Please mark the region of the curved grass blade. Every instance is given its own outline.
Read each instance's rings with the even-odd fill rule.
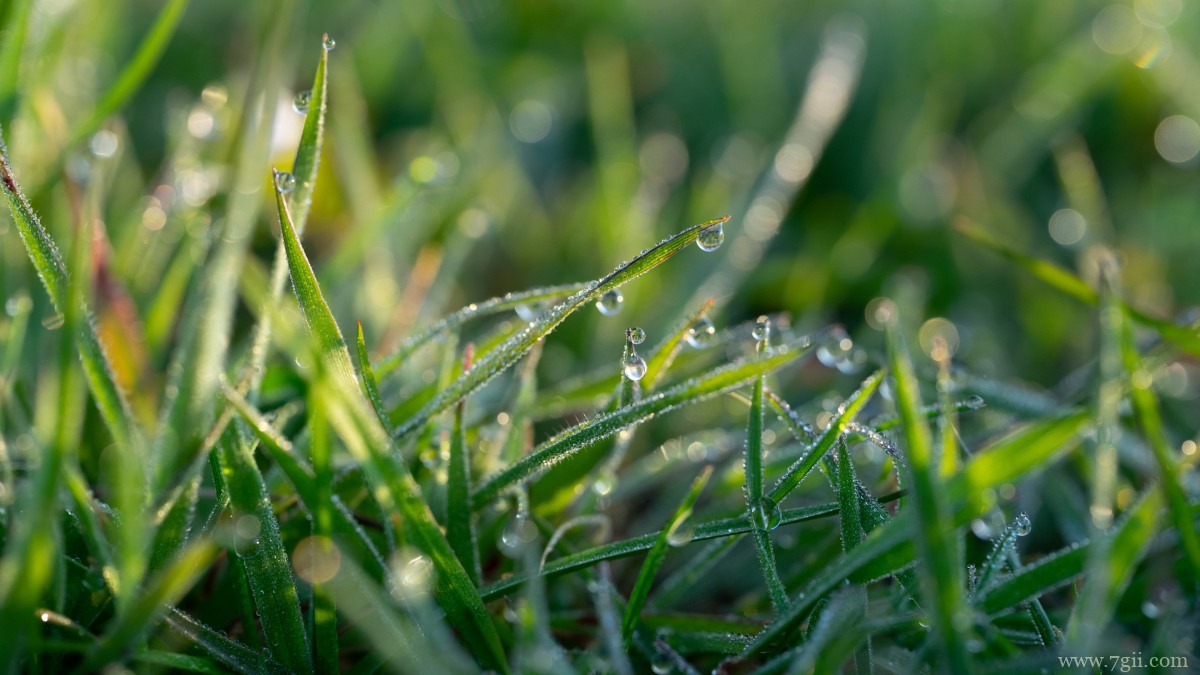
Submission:
[[[8,150],[0,134],[0,181],[18,232],[36,271],[50,298],[52,304],[59,313],[65,312],[71,302],[70,283],[67,270],[57,247],[36,215],[16,181],[8,157]],[[103,419],[118,446],[130,449],[135,432],[129,407],[113,376],[109,360],[99,339],[91,312],[85,309],[76,337],[79,354],[90,390]]]
[[[294,673],[313,673],[313,664],[288,557],[271,503],[268,489],[249,449],[234,429],[227,429],[220,442],[219,460],[221,473],[234,518],[252,517],[257,520],[259,531],[256,544],[239,548],[238,553],[270,653],[284,666]]]
[[[880,369],[867,378],[855,393],[840,406],[838,414],[813,447],[807,454],[790,467],[778,481],[769,493],[769,499],[778,504],[810,474],[817,464],[829,451],[844,432],[848,423],[852,422],[860,411],[869,401],[880,385],[886,373],[885,369]]]
[[[88,655],[80,669],[85,672],[92,671],[119,658],[122,653],[144,636],[148,628],[156,623],[160,617],[186,593],[209,567],[217,554],[217,549],[211,542],[199,541],[188,545],[139,592],[128,609],[117,616],[111,629],[105,634]]]
[[[663,531],[636,537],[595,547],[557,558],[543,566],[542,575],[546,577],[559,576],[580,569],[584,569],[606,561],[632,556],[651,549]],[[751,526],[747,517],[742,515],[733,517],[718,519],[697,524],[691,536],[691,542],[732,537],[750,532]],[[816,506],[784,510],[780,521],[781,526],[836,515],[837,504],[825,504]],[[487,602],[514,592],[526,580],[524,574],[515,574],[482,589],[482,595]]]
[[[648,272],[694,242],[704,228],[729,220],[725,217],[693,226],[663,241],[619,267],[608,275],[588,286],[546,312],[539,319],[523,329],[499,347],[481,356],[470,372],[464,373],[442,391],[416,415],[397,430],[396,436],[401,437],[414,433],[425,425],[426,421],[474,391],[516,363],[540,340],[550,333],[572,313],[604,294]]]
[[[665,528],[660,531],[644,561],[626,605],[621,624],[621,633],[626,646],[630,645],[634,632],[638,625],[641,613],[653,582],[665,558],[669,545],[669,538],[690,516],[696,502],[712,474],[712,465],[705,467],[694,481],[688,493],[678,507]]]
[[[407,339],[396,351],[380,360],[375,369],[378,377],[384,377],[395,370],[420,348],[434,339],[473,319],[515,309],[520,306],[572,296],[589,288],[586,282],[533,289],[492,298],[479,303],[473,303],[462,308],[433,325],[422,332]]]
[[[763,489],[762,462],[763,401],[764,375],[759,375],[755,381],[748,418],[744,457],[745,492],[747,516],[753,526],[752,531],[760,567],[764,577],[773,606],[778,611],[786,607],[788,599],[776,565],[774,547],[769,534],[775,503],[764,500]]]
[[[958,231],[977,243],[986,247],[1022,267],[1036,278],[1066,294],[1090,305],[1099,305],[1100,295],[1077,276],[1056,264],[1036,258],[1000,240],[980,225],[961,218],[954,224]],[[1122,308],[1131,319],[1155,330],[1164,338],[1194,356],[1200,356],[1200,334],[1196,329],[1178,325],[1169,321],[1149,315],[1121,302]]]
[[[275,662],[266,661],[261,654],[213,629],[178,609],[171,609],[165,618],[166,625],[173,631],[197,646],[215,660],[234,672],[250,675],[264,672],[275,673],[285,673]]]
[[[318,394],[325,397],[331,423],[352,455],[364,469],[382,509],[402,527],[407,540],[429,557],[436,573],[432,592],[451,623],[462,635],[481,665],[507,674],[508,667],[495,626],[475,586],[447,541],[407,467],[401,461],[399,452],[379,422],[368,409],[354,384],[327,380],[329,386],[317,387]]]
[[[615,434],[623,429],[686,404],[710,398],[738,388],[759,375],[776,370],[808,353],[811,344],[806,341],[799,345],[777,349],[775,353],[767,357],[721,367],[630,405],[571,428],[540,445],[522,459],[488,479],[474,492],[472,504],[475,509],[480,509],[498,497],[503,490],[542,471],[590,444]]]
[[[896,403],[905,440],[916,512],[918,516],[917,539],[921,556],[925,590],[947,667],[957,673],[973,673],[973,666],[961,627],[966,616],[962,553],[948,504],[942,491],[940,472],[927,419],[923,416],[918,382],[898,325],[895,321],[888,329],[888,353],[896,387]]]

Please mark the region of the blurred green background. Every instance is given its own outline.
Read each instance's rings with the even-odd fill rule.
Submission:
[[[691,305],[713,294],[725,325],[766,312],[786,312],[803,329],[838,320],[867,346],[878,345],[863,310],[882,295],[905,297],[913,318],[947,317],[960,334],[958,359],[984,374],[1052,386],[1095,355],[1093,313],[956,233],[953,223],[967,218],[1012,244],[1088,275],[1094,245],[1118,249],[1127,297],[1146,311],[1171,317],[1200,302],[1197,153],[1200,148],[1200,71],[1193,48],[1200,36],[1200,7],[1182,0],[1138,0],[1132,3],[953,0],[922,2],[558,2],[552,1],[204,2],[190,4],[175,37],[130,106],[68,157],[66,171],[82,175],[111,160],[98,212],[113,244],[118,278],[143,308],[159,293],[177,242],[210,237],[223,211],[205,202],[237,181],[231,164],[246,103],[275,107],[270,156],[286,168],[302,123],[290,100],[308,85],[322,32],[335,37],[329,134],[307,244],[343,327],[360,317],[381,352],[405,332],[461,305],[510,290],[597,277],[642,248],[693,222],[732,213],[726,246],[712,255],[692,253],[629,288],[621,318],[573,318],[549,346],[543,367],[554,380],[617,357],[626,324],[660,335]],[[8,138],[24,183],[44,178],[74,125],[108,86],[150,26],[160,2],[34,2]],[[28,285],[23,253],[7,233],[3,240],[5,298]],[[37,198],[51,228],[66,232],[63,187]],[[270,260],[274,223],[259,204],[254,248],[260,260]],[[1192,367],[1172,393],[1185,400],[1196,394]],[[283,60],[251,78],[278,40]]]

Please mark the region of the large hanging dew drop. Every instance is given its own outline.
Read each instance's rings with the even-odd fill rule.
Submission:
[[[765,316],[759,316],[752,331],[752,337],[757,341],[762,342],[769,339],[771,332],[770,319]]]
[[[697,236],[696,242],[698,247],[702,250],[708,252],[714,251],[720,247],[724,242],[725,236],[723,229],[723,221],[719,221],[700,230]]]
[[[632,352],[624,357],[622,361],[623,371],[626,377],[636,382],[645,376],[647,369],[647,363],[638,355]]]
[[[499,543],[501,549],[507,556],[517,558],[525,548],[537,538],[538,531],[535,525],[525,513],[518,513],[502,531]]]
[[[336,46],[336,41],[331,37],[324,35],[323,42],[322,46],[325,51],[332,51]]]
[[[278,172],[275,176],[275,184],[280,193],[286,194],[290,193],[294,190],[296,183],[295,177],[290,172]]]
[[[599,312],[606,316],[612,316],[619,312],[623,304],[624,298],[621,292],[617,289],[613,289],[605,292],[597,301],[596,306]]]
[[[1014,521],[1014,526],[1017,536],[1021,536],[1021,537],[1029,535],[1032,529],[1032,523],[1030,517],[1025,513],[1023,512],[1018,515]]]
[[[308,111],[311,104],[312,94],[310,90],[305,90],[296,94],[293,100],[293,109],[300,114],[306,114]]]
[[[651,661],[651,670],[656,675],[668,675],[674,671],[674,665],[670,656],[660,651],[654,655]]]
[[[754,503],[751,507],[751,517],[755,519],[755,524],[768,531],[776,529],[782,523],[782,511],[779,505],[769,498],[763,497]]]
[[[641,327],[632,327],[627,330],[627,337],[630,343],[637,345],[642,344],[646,338],[646,333]]]
[[[670,530],[667,535],[667,543],[673,547],[681,547],[691,543],[695,534],[695,526],[690,517],[676,523]]]
[[[712,321],[706,317],[701,317],[689,328],[685,335],[685,340],[690,347],[699,349],[708,346],[712,341],[715,336],[716,330]]]

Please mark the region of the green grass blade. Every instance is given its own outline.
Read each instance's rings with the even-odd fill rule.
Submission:
[[[747,434],[744,451],[744,473],[747,516],[752,524],[752,532],[760,568],[763,574],[773,607],[778,611],[787,606],[787,595],[777,569],[774,547],[769,534],[776,507],[775,503],[764,500],[763,489],[762,462],[763,400],[764,376],[760,375],[755,381],[748,417]]]
[[[67,270],[57,247],[33,210],[17,183],[8,159],[8,150],[0,135],[0,181],[19,235],[55,309],[63,314],[71,303],[70,284]],[[85,310],[76,338],[80,357],[92,396],[114,440],[120,447],[131,448],[135,433],[128,405],[113,376],[109,360],[97,335],[95,324],[90,312]]]
[[[165,622],[172,631],[195,645],[213,659],[232,671],[248,675],[265,672],[285,672],[272,662],[265,662],[261,654],[213,629],[178,609],[171,609],[165,618]]]
[[[642,382],[643,390],[650,391],[661,381],[680,352],[689,333],[693,326],[708,314],[715,302],[714,298],[709,298],[694,312],[690,315],[658,345],[646,360],[647,370]]]
[[[686,404],[706,399],[736,389],[759,375],[776,370],[808,353],[810,345],[806,342],[801,345],[780,348],[769,357],[731,364],[716,369],[613,412],[601,415],[589,421],[571,428],[540,445],[520,460],[486,480],[473,494],[473,508],[479,509],[490,503],[510,486],[537,474],[587,445],[615,434],[623,429]]]
[[[19,104],[21,90],[19,81],[22,51],[25,47],[34,0],[19,0],[9,4],[6,9],[7,19],[3,28],[6,37],[0,48],[0,124],[11,125]]]
[[[947,667],[955,672],[964,673],[974,671],[965,640],[968,617],[965,600],[964,566],[957,531],[942,489],[940,473],[926,417],[922,414],[919,386],[898,326],[893,322],[888,331],[889,359],[896,386],[896,403],[906,444],[908,464],[911,471],[911,485],[918,518],[917,537],[921,558],[925,591],[933,614],[932,618]]]
[[[606,292],[617,288],[648,272],[694,242],[702,230],[715,224],[728,221],[726,217],[693,226],[667,239],[622,265],[606,276],[549,310],[536,321],[524,328],[498,348],[482,355],[470,372],[464,373],[442,391],[416,415],[397,430],[396,435],[402,437],[416,432],[431,418],[474,391],[516,363],[539,341],[551,332],[572,313],[597,299]]]
[[[322,359],[327,360],[336,374],[350,382],[354,382],[354,375],[344,338],[322,293],[312,267],[303,250],[293,223],[284,193],[280,190],[276,179],[275,192],[283,243],[295,293],[303,315],[313,335]]]
[[[331,398],[326,403],[330,413],[330,420],[349,451],[364,468],[372,484],[374,494],[386,513],[403,527],[406,539],[431,559],[436,575],[433,585],[433,594],[452,624],[462,635],[481,665],[505,673],[508,668],[496,629],[478,591],[447,541],[407,467],[400,462],[400,454],[379,422],[367,408],[356,387],[350,383],[330,381],[329,386],[317,388],[321,395]]]
[[[451,432],[448,464],[447,503],[447,520],[446,527],[447,539],[476,586],[481,585],[482,575],[473,522],[470,496],[470,464],[464,424],[465,401],[460,401],[455,409],[453,426]],[[469,368],[472,346],[468,346],[465,368]]]
[[[769,493],[769,499],[778,504],[807,477],[845,431],[846,425],[854,420],[858,413],[870,400],[884,378],[886,371],[881,369],[867,378],[855,393],[840,406],[838,413],[810,451],[788,469]]]
[[[644,561],[626,605],[621,624],[621,633],[626,645],[630,645],[634,632],[638,625],[641,613],[653,582],[665,558],[670,545],[669,537],[690,515],[700,495],[712,474],[712,465],[705,467],[694,481],[688,493],[678,507],[665,528],[660,531]]]
[[[271,503],[268,489],[249,449],[235,430],[227,429],[220,443],[220,468],[235,519],[251,517],[257,521],[259,533],[255,544],[239,547],[238,553],[270,653],[285,667],[295,673],[313,673],[313,664],[288,556]]]
[[[383,426],[390,434],[392,430],[389,415],[381,395],[377,379],[370,363],[367,351],[362,323],[360,320],[357,324],[356,347],[358,362],[358,374],[363,391]]]
[[[332,465],[333,445],[326,413],[319,397],[312,395],[311,388],[307,408],[310,453],[314,478],[314,499],[306,505],[312,517],[312,539],[307,561],[315,572],[323,559],[340,555],[333,543],[335,508],[333,504],[333,474]],[[332,672],[338,670],[338,640],[334,599],[326,582],[318,578],[319,574],[311,574],[312,592],[311,616],[314,666],[317,672]]]
[[[208,568],[216,556],[217,548],[209,542],[199,541],[186,546],[169,565],[160,570],[138,594],[127,610],[118,615],[109,631],[105,634],[88,655],[81,667],[81,671],[95,671],[101,666],[116,660],[146,634],[147,630],[185,594]]]
[[[665,530],[587,549],[549,561],[542,570],[542,575],[548,577],[559,576],[573,571],[590,567],[605,561],[628,557],[650,550]],[[732,537],[751,532],[750,520],[744,515],[697,523],[691,538],[692,542]],[[820,505],[782,511],[781,526],[832,516],[837,513],[837,504]],[[510,594],[526,580],[523,574],[514,574],[483,589],[482,595],[488,601]]]
[[[587,290],[589,284],[577,283],[533,289],[492,298],[482,302],[467,305],[421,332],[409,338],[391,354],[380,360],[375,370],[379,377],[384,377],[392,372],[408,359],[412,354],[432,340],[464,324],[469,320],[483,317],[515,309],[519,306],[565,298]]]
[[[836,469],[836,490],[839,507],[840,529],[843,551],[849,552],[859,545],[863,539],[862,522],[858,489],[859,484],[845,439],[838,442]],[[855,585],[845,591],[847,603],[852,605],[857,616],[861,617],[866,615],[868,598],[866,585]],[[855,652],[854,657],[856,672],[862,674],[872,673],[871,656],[871,643],[869,633],[865,638],[865,642]]]

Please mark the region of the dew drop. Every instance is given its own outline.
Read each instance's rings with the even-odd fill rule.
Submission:
[[[625,376],[634,381],[638,381],[645,376],[647,369],[646,362],[638,355],[632,352],[624,357],[622,363]]]
[[[597,476],[591,486],[592,491],[601,497],[605,497],[611,494],[615,490],[617,483],[617,478],[613,472],[609,471],[604,471]]]
[[[651,660],[651,670],[657,675],[665,675],[673,671],[673,663],[669,656],[659,651]]]
[[[1030,534],[1032,527],[1031,518],[1025,513],[1023,512],[1018,515],[1014,521],[1015,530],[1018,536],[1026,536]]]
[[[700,230],[697,236],[696,243],[701,250],[708,252],[714,251],[720,247],[724,242],[725,236],[723,229],[723,221],[719,221],[711,225]]]
[[[499,544],[502,551],[507,555],[514,558],[518,557],[525,547],[536,539],[538,531],[536,526],[525,513],[518,513],[502,531]]]
[[[323,40],[322,46],[325,51],[332,51],[336,46],[336,42],[333,38],[326,35]]]
[[[854,357],[854,344],[843,329],[835,328],[829,332],[828,336],[820,343],[816,351],[817,358],[825,366],[842,370],[842,363],[849,363]],[[865,363],[865,352],[862,359]]]
[[[547,303],[537,302],[531,302],[524,304],[520,304],[515,307],[514,310],[518,317],[524,321],[534,321],[544,313],[547,307]]]
[[[275,176],[275,184],[280,193],[286,194],[290,193],[294,190],[296,183],[295,177],[290,172],[278,172]]]
[[[628,329],[627,330],[627,337],[630,343],[637,345],[642,344],[646,338],[646,333],[641,327],[633,327]]]
[[[759,342],[766,341],[770,336],[771,332],[770,319],[766,316],[759,316],[752,331],[752,337]]]
[[[986,404],[985,400],[980,395],[972,395],[963,402],[965,407],[970,410],[978,410],[983,408]]]
[[[612,289],[604,293],[597,301],[596,306],[602,315],[611,316],[619,312],[625,299],[619,289]]]
[[[308,112],[311,102],[312,94],[310,90],[305,90],[296,94],[293,100],[293,109],[300,114],[305,114]]]
[[[49,330],[56,330],[62,327],[65,322],[65,316],[60,311],[43,318],[41,322],[43,327]]]
[[[769,531],[775,529],[781,524],[782,518],[782,511],[779,505],[767,497],[763,497],[754,504],[751,509],[751,516],[756,519],[756,524]]]
[[[691,543],[695,533],[695,529],[694,524],[689,517],[677,523],[671,528],[667,535],[667,543],[673,547],[681,547]]]
[[[716,332],[715,326],[711,320],[706,317],[701,317],[689,328],[685,335],[685,340],[689,346],[699,349],[711,344]]]

